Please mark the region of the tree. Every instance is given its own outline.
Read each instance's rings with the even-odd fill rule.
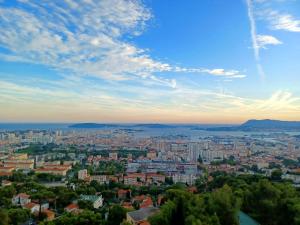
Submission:
[[[83,212],[77,215],[66,213],[56,219],[52,221],[47,222],[47,221],[40,223],[42,225],[105,225],[104,220],[102,220],[101,215],[98,213],[93,212],[88,210],[84,210]]]
[[[40,206],[38,218],[42,217],[41,213],[41,209],[42,203],[43,203],[48,200],[50,199],[54,199],[55,197],[54,193],[50,191],[46,190],[42,190],[36,193],[31,196],[33,200],[34,199],[37,199]]]
[[[23,224],[25,222],[30,218],[30,212],[29,210],[17,208],[18,209],[9,209],[8,211],[8,215],[10,220],[10,224],[15,225]]]
[[[78,203],[78,205],[80,209],[84,209],[93,210],[93,205],[91,201],[81,200],[79,200]]]
[[[8,186],[0,188],[0,207],[3,206],[1,207],[7,208],[11,207],[11,198],[16,194],[16,190],[13,185],[9,186]]]
[[[8,214],[4,209],[0,209],[0,225],[9,225],[9,218]]]
[[[203,162],[203,160],[201,156],[199,154],[198,161],[201,165]]]
[[[238,225],[239,223],[238,219],[239,203],[238,199],[234,196],[232,190],[228,185],[224,185],[222,188],[212,193],[211,203],[212,203],[210,206],[219,218],[222,225]]]
[[[107,225],[120,225],[122,221],[126,218],[126,212],[127,212],[124,208],[119,205],[113,205],[109,210],[108,220],[107,221]]]
[[[206,176],[203,176],[199,177],[196,181],[196,186],[198,191],[201,192],[202,192],[206,191],[207,187],[207,178]]]
[[[277,170],[273,170],[271,174],[271,179],[274,180],[278,180],[276,181],[281,180],[282,172],[280,169],[275,169]]]

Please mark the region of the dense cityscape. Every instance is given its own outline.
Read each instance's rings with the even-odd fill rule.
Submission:
[[[152,216],[157,214],[167,197],[167,190],[176,189],[185,190],[189,193],[200,193],[223,177],[229,175],[238,179],[254,177],[273,181],[287,183],[295,188],[300,187],[300,136],[290,132],[266,132],[226,134],[200,132],[201,136],[192,136],[183,134],[168,134],[179,128],[152,128],[152,135],[146,134],[141,126],[140,130],[128,129],[79,129],[71,128],[60,130],[2,130],[0,134],[0,178],[2,183],[0,204],[8,209],[8,216],[12,224],[34,224],[38,222],[42,224],[71,224],[69,214],[80,217],[89,216],[83,213],[92,213],[96,220],[95,224],[103,223],[112,224],[149,224]],[[193,134],[197,134],[197,129]]]
[[[300,0],[53,0],[0,0],[0,225],[300,225],[300,47]]]

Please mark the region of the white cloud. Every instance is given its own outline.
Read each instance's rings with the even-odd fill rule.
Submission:
[[[280,14],[279,12],[275,11],[270,11],[268,17],[269,22],[270,20],[271,27],[272,29],[279,30],[283,30],[293,32],[300,32],[300,21],[299,19],[295,19],[292,15],[288,14]]]
[[[14,7],[4,7],[0,9],[0,45],[10,51],[6,56],[6,59],[45,64],[58,69],[71,71],[83,75],[90,75],[113,80],[131,79],[136,76],[147,77],[153,73],[167,70],[168,65],[154,60],[142,50],[133,45],[122,40],[123,35],[132,35],[140,32],[151,15],[148,9],[138,1],[133,0],[129,1],[121,0],[83,1],[69,1],[26,1],[18,4]],[[80,7],[76,7],[79,3]]]
[[[45,88],[41,88],[44,81],[38,80],[34,82],[18,81],[12,79],[12,81],[0,81],[0,117],[7,121],[25,120],[30,121],[127,121],[139,121],[188,122],[225,122],[228,118],[228,121],[242,121],[250,118],[265,117],[272,118],[295,119],[299,118],[300,108],[300,98],[294,96],[290,91],[279,90],[272,93],[270,97],[256,98],[247,98],[230,93],[225,90],[216,91],[201,89],[196,86],[184,86],[180,84],[176,89],[165,89],[158,91],[149,87],[149,88],[133,86],[128,86],[124,84],[116,84],[109,87],[105,86],[102,87],[92,83],[88,83],[86,79],[74,82],[66,83],[61,87],[61,82],[56,83],[52,82]],[[130,98],[123,95],[119,96],[115,94],[124,90],[130,95],[137,96],[134,98]],[[21,108],[22,110],[15,110]]]
[[[184,70],[152,58],[146,51],[125,40],[124,37],[141,34],[145,27],[146,22],[153,16],[150,11],[140,0],[81,0],[75,1],[71,0],[53,1],[49,0],[41,1],[37,0],[33,1],[20,0],[11,6],[0,6],[0,46],[6,49],[6,53],[0,54],[1,58],[5,60],[44,64],[52,68],[81,75],[93,76],[109,80],[142,80],[146,79],[155,81],[159,84],[175,87],[176,80],[156,77],[156,73],[165,72],[180,72]],[[214,70],[188,69],[195,72],[215,75]],[[231,71],[224,71],[216,75],[225,76]],[[242,77],[238,73],[231,77]]]
[[[265,48],[265,46],[270,45],[279,45],[283,43],[276,38],[272,36],[268,35],[257,35],[257,44],[259,48]]]
[[[191,73],[208,74],[214,76],[222,77],[227,78],[245,78],[246,76],[246,75],[237,70],[226,70],[222,68],[215,69],[197,68],[189,68],[179,67],[176,67],[171,69],[171,70],[177,72]]]

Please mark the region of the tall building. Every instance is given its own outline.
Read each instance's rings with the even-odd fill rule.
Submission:
[[[188,161],[193,162],[197,162],[198,159],[201,153],[202,147],[203,146],[199,143],[189,143],[188,148]]]

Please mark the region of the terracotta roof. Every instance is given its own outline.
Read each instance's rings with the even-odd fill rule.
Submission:
[[[31,202],[26,204],[22,207],[28,208],[26,209],[31,209],[36,206],[38,206],[38,204]]]
[[[145,208],[153,206],[153,202],[151,198],[152,197],[146,197],[148,198],[144,199],[140,206],[140,208]]]
[[[148,173],[146,174],[147,176],[148,177],[154,176],[159,177],[165,177],[165,175],[154,173]]]
[[[141,195],[139,196],[135,196],[133,199],[133,201],[143,201],[145,199],[145,195]]]
[[[48,168],[41,168],[34,170],[37,171],[64,171],[69,169],[67,168],[54,168],[50,167],[52,168],[46,167]]]
[[[118,190],[118,194],[128,194],[126,193],[130,192],[130,190],[120,189]]]
[[[11,176],[12,174],[12,172],[0,172],[0,176]]]
[[[55,213],[53,211],[46,209],[42,211],[44,212],[42,213],[45,213],[48,219],[49,218],[56,216],[55,215]]]
[[[29,198],[31,196],[26,194],[27,193],[20,193],[15,197],[25,198]]]
[[[132,209],[133,207],[131,203],[132,202],[123,202],[121,206],[127,209]]]
[[[132,177],[144,177],[147,175],[144,173],[128,173],[127,176]]]
[[[140,223],[139,221],[137,225],[152,225],[147,221],[141,221]]]
[[[79,207],[77,204],[73,203],[69,204],[69,205],[64,208],[68,210],[78,209]]]
[[[7,166],[5,167],[1,166],[0,169],[1,170],[15,169],[15,167],[11,167]]]

